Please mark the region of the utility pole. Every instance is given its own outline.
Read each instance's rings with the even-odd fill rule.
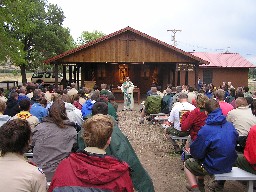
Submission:
[[[175,36],[177,32],[181,32],[183,30],[179,30],[173,29],[171,30],[167,30],[167,32],[171,31],[173,34],[172,38],[173,44],[173,46],[177,46],[176,36],[175,38]]]

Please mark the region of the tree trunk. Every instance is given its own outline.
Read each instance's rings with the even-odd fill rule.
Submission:
[[[22,79],[22,84],[27,83],[26,72],[26,68],[25,64],[23,64],[20,66]]]

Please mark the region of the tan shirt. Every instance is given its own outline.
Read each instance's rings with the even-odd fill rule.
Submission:
[[[45,174],[37,167],[32,165],[27,162],[26,161],[22,155],[19,155],[15,153],[8,153],[2,157],[0,157],[0,176],[1,180],[0,185],[1,192],[16,192],[20,191],[25,192],[46,192],[46,188],[47,186]]]
[[[241,136],[247,136],[250,129],[253,125],[256,125],[256,118],[252,113],[251,109],[247,106],[248,107],[239,107],[228,112],[227,117],[227,121],[232,122],[240,137]]]

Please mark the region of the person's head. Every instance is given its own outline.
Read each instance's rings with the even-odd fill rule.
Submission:
[[[39,102],[42,98],[42,96],[43,94],[41,89],[35,89],[33,92],[33,98],[32,99],[37,102]]]
[[[250,105],[251,105],[253,101],[253,98],[249,96],[244,98],[246,99],[247,102],[249,106]]]
[[[71,83],[70,87],[71,85],[71,88],[75,88],[76,86],[76,84],[75,83]]]
[[[58,100],[57,98],[57,100],[53,102],[52,106],[50,108],[49,112],[49,116],[57,126],[61,128],[65,128],[64,121],[68,119],[67,117],[65,105],[64,101],[61,101],[63,100],[59,98]]]
[[[183,103],[181,102],[187,102],[188,96],[186,93],[181,93],[183,92],[179,93],[178,99],[179,97],[179,102]]]
[[[156,86],[152,86],[151,89],[151,93],[157,93],[157,87]]]
[[[112,102],[115,101],[115,97],[113,93],[109,93],[107,97],[108,97],[108,101]]]
[[[248,106],[247,100],[243,97],[238,97],[235,101],[235,106],[238,107],[243,107]]]
[[[127,81],[130,81],[130,78],[128,76],[124,79]]]
[[[92,115],[100,114],[107,115],[108,113],[108,104],[107,106],[106,102],[97,102],[93,105],[92,110]]]
[[[23,111],[29,111],[31,104],[29,99],[23,99],[19,102],[20,110]]]
[[[177,86],[176,88],[176,92],[179,93],[182,91],[182,86]]]
[[[69,95],[65,94],[63,96],[62,94],[59,98],[64,102],[69,103],[73,103],[73,100]]]
[[[253,115],[255,115],[256,117],[256,100],[253,100],[252,105],[251,103],[251,108]]]
[[[106,149],[106,148],[110,142],[111,135],[113,130],[113,126],[114,126],[112,119],[108,116],[107,115],[97,114],[86,120],[83,125],[84,133],[84,140],[87,146],[90,147],[96,147],[102,149]]]
[[[100,92],[98,91],[94,91],[91,96],[91,100],[92,100],[96,101],[100,96]]]
[[[22,86],[21,88],[20,86],[19,93],[24,94],[26,94],[26,87]]]
[[[0,98],[0,113],[2,113],[3,114],[6,108],[6,103],[2,100]]]
[[[103,83],[102,85],[101,83],[101,89],[107,89],[107,84]]]
[[[161,89],[161,86],[157,86],[157,91],[161,91],[162,87]]]
[[[9,121],[2,125],[1,129],[0,130],[0,147],[1,155],[3,156],[8,152],[21,154],[21,155],[28,150],[29,145],[31,136],[31,129],[27,120],[15,119]]]
[[[190,86],[188,89],[189,92],[193,92],[194,90],[194,88]]]
[[[244,97],[244,93],[241,91],[236,91],[235,98],[242,97]]]
[[[205,104],[209,99],[206,95],[199,93],[197,96],[196,100],[196,104],[198,108],[204,109],[205,108]]]
[[[47,100],[44,98],[42,98],[39,103],[41,104],[41,106],[45,108],[47,105]]]
[[[218,89],[215,93],[216,98],[220,101],[224,101],[225,97],[225,91],[222,89]]]
[[[235,97],[235,89],[234,88],[230,88],[229,93],[230,91],[230,96]]]
[[[74,101],[79,101],[80,95],[79,94],[75,94],[73,98]]]
[[[249,92],[249,87],[247,86],[246,85],[243,89],[245,93]]]
[[[53,85],[49,85],[48,87],[48,91],[52,93],[53,91],[54,93],[54,86]]]
[[[209,99],[205,104],[205,109],[208,114],[219,108],[220,108],[220,106],[217,100],[213,99]]]
[[[18,100],[18,93],[16,92],[12,92],[10,95],[10,99],[14,100]]]

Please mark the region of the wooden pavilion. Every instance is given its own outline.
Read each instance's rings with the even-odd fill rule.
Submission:
[[[142,93],[146,93],[152,83],[156,83],[164,88],[168,84],[172,84],[173,86],[187,84],[194,86],[198,85],[197,84],[199,64],[208,64],[208,62],[198,57],[177,48],[130,27],[125,28],[83,45],[46,60],[45,63],[51,64],[55,64],[55,78],[57,75],[59,66],[63,65],[63,79],[76,82],[78,87],[85,86],[84,82],[89,81],[96,81],[97,86],[103,83],[117,87],[123,83],[125,76],[129,76],[133,83],[139,88]],[[69,77],[67,78],[66,76],[67,66],[69,70]],[[55,84],[59,83],[56,78]]]

